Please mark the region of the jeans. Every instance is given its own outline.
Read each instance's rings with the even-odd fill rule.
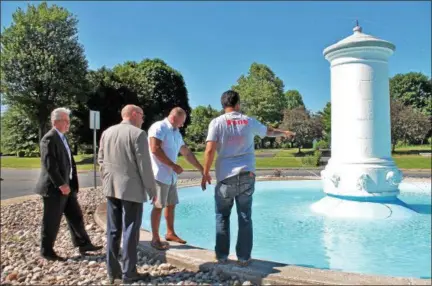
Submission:
[[[251,172],[243,172],[238,175],[228,178],[217,183],[215,190],[216,233],[216,243],[215,250],[217,259],[227,259],[230,247],[230,216],[234,201],[235,199],[238,216],[238,237],[236,247],[237,260],[244,261],[250,260],[253,243],[252,210],[251,211],[252,201],[252,197],[255,187],[255,175]]]

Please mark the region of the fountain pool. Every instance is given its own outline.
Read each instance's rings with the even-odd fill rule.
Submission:
[[[253,206],[254,239],[253,258],[274,261],[301,266],[375,275],[424,278],[431,278],[431,184],[418,182],[402,182],[400,186],[401,194],[397,197],[415,211],[414,215],[405,218],[369,219],[337,218],[326,217],[312,211],[311,206],[325,196],[321,180],[301,180],[299,181],[260,181],[256,183]],[[213,250],[215,241],[214,186],[210,186],[205,193],[198,186],[179,189],[180,204],[176,207],[176,231],[191,245]],[[235,242],[237,238],[237,213],[234,205],[231,218],[231,254],[235,254]],[[150,216],[151,206],[146,204],[144,208],[143,228],[150,230]],[[161,236],[165,233],[166,227],[164,219],[161,220]]]

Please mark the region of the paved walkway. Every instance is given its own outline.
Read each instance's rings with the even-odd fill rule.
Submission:
[[[1,182],[1,200],[6,199],[33,194],[33,189],[36,183],[40,170],[38,169],[15,169],[1,168],[1,178],[4,178]],[[316,168],[314,169],[287,169],[282,171],[282,176],[320,176],[320,172],[322,168]],[[94,184],[94,180],[93,171],[79,172],[79,182],[81,188],[92,187]],[[426,170],[422,171],[415,170],[417,171],[403,171],[405,176],[424,178],[431,178],[431,172]],[[193,179],[200,178],[200,174],[195,171],[186,171],[179,176],[180,179]],[[258,170],[256,175],[261,176],[271,175],[274,174],[274,170]],[[96,181],[98,186],[101,184],[98,172]],[[212,174],[213,180],[215,177],[214,172]]]

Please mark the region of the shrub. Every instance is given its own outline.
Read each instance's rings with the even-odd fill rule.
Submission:
[[[80,155],[93,154],[93,145],[85,144],[83,144],[78,146],[78,154]]]
[[[311,155],[305,156],[301,158],[302,165],[307,166],[313,166],[315,167],[320,165],[320,161],[322,156],[322,152],[318,150],[316,150],[313,155]]]
[[[196,144],[193,142],[188,142],[190,143],[186,143],[189,149],[193,152],[195,152],[197,148],[197,144]]]
[[[206,146],[205,144],[200,143],[196,145],[195,151],[198,152],[203,152],[205,150]]]
[[[320,163],[322,156],[322,152],[318,150],[317,149],[314,153],[313,157],[314,159],[315,166],[319,166],[320,164]]]
[[[301,158],[302,165],[305,166],[314,166],[314,161],[313,156],[309,155],[307,156],[305,156]]]
[[[329,149],[330,145],[328,144],[330,143],[324,140],[321,140],[317,142],[315,148],[316,149],[318,150],[323,149]]]

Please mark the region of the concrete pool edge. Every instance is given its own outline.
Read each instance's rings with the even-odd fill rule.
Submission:
[[[228,277],[235,276],[252,282],[256,284],[272,284],[287,285],[292,284],[299,285],[304,284],[349,285],[431,285],[432,280],[428,279],[393,277],[352,273],[323,269],[312,268],[261,260],[253,260],[253,263],[247,268],[238,267],[235,262],[236,257],[230,257],[231,261],[225,265],[219,265],[214,262],[214,251],[213,251],[190,245],[183,245],[176,243],[170,243],[171,247],[168,251],[159,251],[152,248],[150,244],[151,238],[151,233],[143,229],[140,231],[140,242],[139,247],[149,256],[162,262],[168,262],[178,267],[185,268],[192,271],[206,271],[211,270],[222,274]],[[102,203],[97,208],[94,215],[95,221],[102,229],[106,230],[106,203]],[[273,180],[280,180],[301,179],[298,177],[294,178],[280,177],[258,177],[256,181]],[[197,182],[189,182],[184,184],[179,184],[179,188],[198,186]],[[303,180],[310,179],[314,179],[311,177],[302,177]]]

